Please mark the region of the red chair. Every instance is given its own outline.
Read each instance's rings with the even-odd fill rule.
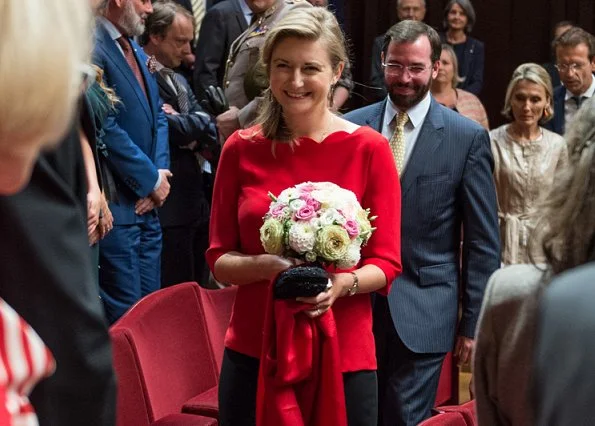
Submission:
[[[447,353],[443,363],[434,407],[446,404],[452,404],[450,405],[458,404],[458,390],[459,382],[458,377],[459,371],[456,362],[454,362],[452,352]]]
[[[440,413],[418,424],[418,426],[467,426],[464,418],[460,413],[452,412],[446,413]]]
[[[208,323],[202,303],[203,298],[208,312],[214,300],[224,299],[223,295],[204,296],[196,283],[183,283],[152,293],[141,300],[117,322],[112,327],[110,332],[118,349],[114,351],[114,363],[126,366],[117,368],[121,388],[130,392],[120,392],[118,399],[118,426],[143,426],[160,420],[162,425],[177,423],[168,423],[170,414],[179,416],[170,421],[182,421],[182,416],[190,421],[198,422],[201,414],[212,418],[203,423],[193,423],[204,425],[215,424],[218,416],[217,389],[220,360],[217,361],[212,342],[222,339],[220,330],[226,321],[223,314],[208,314],[214,324]],[[192,414],[178,414],[189,400],[194,402]],[[235,294],[235,290],[227,290],[225,297],[226,302],[233,304],[231,293]],[[221,312],[231,312],[231,307],[221,306]],[[222,352],[223,342],[217,344],[216,352]],[[127,360],[121,354],[125,349],[130,353]],[[123,348],[123,339],[128,341],[129,349]],[[209,334],[211,327],[215,332]],[[138,370],[132,374],[132,368]],[[214,292],[223,290],[210,290]]]
[[[132,336],[127,329],[112,328],[110,332],[112,344],[114,367],[118,379],[117,410],[116,426],[217,426],[216,419],[201,416],[185,414],[169,414],[156,421],[151,420],[155,418],[150,409],[150,404],[145,400],[144,381],[136,358]]]
[[[467,426],[476,426],[478,425],[476,413],[475,401],[473,400],[468,402],[461,405],[457,405],[441,406],[436,408],[435,410],[440,413],[459,413],[465,420]]]

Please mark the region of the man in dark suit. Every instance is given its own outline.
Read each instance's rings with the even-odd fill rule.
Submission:
[[[556,56],[557,68],[563,85],[554,90],[554,118],[543,126],[562,135],[574,116],[585,100],[593,96],[595,92],[595,46],[595,37],[579,27],[572,27],[555,39],[553,45]]]
[[[372,50],[372,62],[370,76],[370,84],[373,88],[370,97],[371,101],[374,102],[386,98],[387,94],[386,88],[384,84],[384,75],[381,60],[382,47],[385,35],[383,34],[374,39]],[[406,20],[410,20],[423,21],[426,13],[426,7],[425,0],[397,0],[396,9],[399,21]]]
[[[201,26],[199,38],[195,50],[195,59],[193,81],[195,94],[202,98],[209,85],[222,87],[227,59],[231,45],[236,38],[246,30],[250,22],[246,17],[251,11],[244,0],[226,0],[217,4],[208,11]]]
[[[117,189],[117,201],[112,201],[109,206],[114,218],[114,229],[100,242],[100,280],[101,294],[109,322],[113,323],[141,298],[160,287],[161,230],[156,208],[163,204],[169,192],[169,158],[167,121],[162,110],[155,76],[150,73],[147,67],[148,58],[131,37],[141,35],[144,30],[144,20],[152,11],[151,3],[140,0],[128,0],[124,2],[110,2],[102,17],[98,18],[93,62],[104,71],[104,79],[107,85],[113,88],[122,102],[115,113],[110,113],[104,124],[104,140],[109,152],[107,162],[114,175]]]
[[[349,113],[345,117],[355,123],[372,127],[389,138],[401,179],[402,195],[402,252],[403,274],[393,282],[388,298],[376,297],[374,311],[375,330],[378,347],[380,419],[382,425],[416,425],[429,416],[435,398],[442,362],[447,352],[454,351],[461,364],[470,360],[475,329],[486,283],[491,273],[499,267],[500,252],[496,197],[492,174],[493,162],[488,134],[481,126],[438,104],[429,93],[431,82],[437,75],[441,50],[440,38],[434,29],[421,22],[408,20],[398,23],[387,32],[382,55],[385,65],[385,81],[389,94],[386,100]],[[462,318],[458,321],[459,289],[462,289]],[[461,251],[461,228],[463,235]]]
[[[210,116],[202,111],[185,79],[173,71],[191,49],[193,24],[191,15],[182,7],[172,2],[155,2],[153,13],[149,16],[142,42],[145,52],[150,55],[154,55],[157,61],[157,78],[160,95],[164,102],[164,108],[169,127],[169,137],[172,179],[172,188],[167,200],[159,212],[159,216],[163,233],[162,270],[162,287],[186,281],[196,281],[205,284],[208,276],[204,254],[208,246],[209,203],[202,169],[195,152],[211,153],[217,145],[217,135],[215,125]],[[198,157],[207,169],[204,158]]]

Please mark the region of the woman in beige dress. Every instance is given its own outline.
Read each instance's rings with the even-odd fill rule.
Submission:
[[[534,226],[536,205],[539,201],[549,194],[553,183],[555,171],[565,165],[568,160],[567,144],[562,137],[540,126],[553,117],[551,80],[546,70],[537,64],[527,63],[519,66],[514,72],[507,89],[503,114],[513,121],[491,131],[490,135],[494,160],[494,175],[497,192],[503,264],[511,264],[537,262],[543,261],[543,256],[536,250],[532,250],[531,257],[529,247],[537,247],[538,244],[529,244],[529,235]]]
[[[431,92],[433,97],[441,104],[458,112],[462,115],[477,122],[487,130],[489,130],[488,118],[484,107],[479,98],[472,93],[461,89],[457,89],[457,86],[462,80],[458,73],[458,61],[455,53],[451,45],[443,43],[440,59],[440,68],[437,77],[432,81]]]

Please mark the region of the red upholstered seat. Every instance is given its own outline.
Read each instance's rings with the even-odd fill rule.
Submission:
[[[199,416],[195,415],[187,414],[172,414],[162,418],[155,422],[151,423],[151,426],[217,426],[218,424],[217,420],[213,418]]]
[[[458,404],[458,368],[456,363],[454,362],[452,352],[447,353],[442,366],[436,398],[434,406],[439,406],[445,404]]]
[[[474,399],[468,402],[461,405],[455,405],[441,406],[436,408],[435,410],[440,413],[453,413],[453,412],[461,414],[465,421],[467,426],[478,426],[477,420],[475,404]]]
[[[118,426],[145,426],[165,417],[164,421],[194,421],[203,423],[178,423],[203,425],[216,424],[212,419],[199,419],[197,414],[218,418],[217,390],[218,378],[223,348],[223,335],[229,321],[230,306],[221,306],[220,313],[213,304],[224,301],[233,304],[236,290],[207,290],[204,294],[196,283],[183,283],[155,292],[142,299],[111,328],[110,332],[114,341],[114,358],[119,381],[118,412]],[[167,416],[180,413],[184,404],[192,401],[192,415]],[[214,294],[223,291],[225,295]]]
[[[446,413],[441,413],[434,416],[422,422],[417,426],[467,426],[465,421],[463,417],[460,413],[452,412]]]

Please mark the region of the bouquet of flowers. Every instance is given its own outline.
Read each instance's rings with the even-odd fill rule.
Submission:
[[[308,262],[317,262],[323,264],[332,264],[341,269],[348,269],[357,265],[360,259],[361,247],[367,243],[375,229],[371,224],[375,217],[370,217],[370,211],[361,207],[354,193],[329,182],[305,182],[293,187],[285,189],[276,197],[269,192],[269,196],[272,201],[268,211],[264,217],[264,223],[260,229],[260,239],[266,253],[302,259]]]

